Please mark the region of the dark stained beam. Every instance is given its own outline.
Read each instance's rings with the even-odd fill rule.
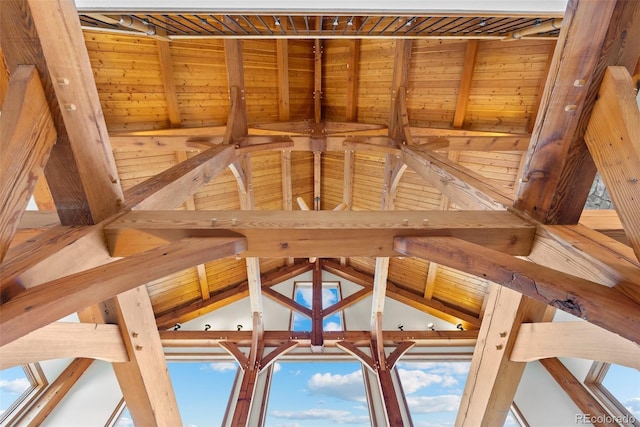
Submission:
[[[433,261],[491,281],[513,289],[531,298],[560,309],[622,336],[636,343],[640,343],[640,318],[636,315],[640,309],[640,304],[616,289],[529,262],[466,242],[453,239],[399,237],[395,239],[395,248],[403,254]]]

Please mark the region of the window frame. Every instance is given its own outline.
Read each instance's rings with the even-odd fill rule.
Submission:
[[[4,413],[0,415],[0,425],[12,425],[20,420],[24,415],[28,409],[45,390],[49,383],[39,363],[35,362],[30,364],[21,365],[26,377],[32,385],[24,392],[6,409]]]
[[[323,289],[325,289],[325,284],[331,286],[326,286],[328,288],[333,288],[335,283],[335,289],[337,289],[338,298],[338,302],[343,299],[343,293],[342,289],[341,282],[336,280],[329,281],[322,281]],[[313,285],[313,281],[303,280],[298,281],[294,281],[293,286],[291,299],[296,302],[296,292],[301,283],[305,287],[308,285],[311,289]],[[341,321],[342,331],[347,331],[346,318],[345,320],[344,309],[332,314],[340,316]],[[294,332],[294,317],[296,313],[294,310],[290,310],[289,329]],[[299,316],[305,316],[301,313],[297,313]],[[323,319],[323,325],[324,323],[324,317]]]
[[[590,369],[585,378],[584,383],[588,389],[603,405],[612,417],[633,420],[625,426],[640,427],[640,420],[636,419],[634,415],[629,412],[624,406],[602,382],[607,374],[611,364],[604,362],[594,361]]]

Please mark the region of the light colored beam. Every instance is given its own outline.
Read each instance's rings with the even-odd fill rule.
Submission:
[[[170,42],[165,40],[156,39],[156,46],[158,53],[160,68],[160,73],[164,90],[169,121],[170,124],[173,128],[181,126],[181,115],[177,98],[176,88],[173,70],[173,64],[170,47]],[[163,30],[160,30],[161,33],[167,33]]]
[[[27,205],[50,154],[52,147],[56,140],[56,133],[43,88],[34,65],[18,67],[13,74],[9,84],[6,99],[2,107],[2,114],[0,118],[0,179],[1,184],[0,189],[0,263],[4,259],[11,241],[17,230],[20,219]]]
[[[640,167],[640,113],[636,99],[636,91],[630,74],[625,67],[607,67],[595,105],[584,138],[592,157],[610,195],[614,206],[637,258],[640,260],[640,191],[640,175],[637,171]]]
[[[207,237],[235,235],[244,235],[248,240],[248,249],[241,256],[287,257],[387,256],[399,256],[393,248],[393,236],[449,236],[468,240],[483,246],[515,255],[528,255],[535,228],[509,212],[469,211],[448,212],[438,211],[292,211],[286,216],[277,211],[132,211],[115,220],[105,227],[105,235],[114,256],[125,256],[163,244],[181,237]]]
[[[479,341],[475,348],[456,421],[456,426],[495,426],[504,424],[525,367],[524,363],[510,362],[509,355],[517,336],[520,325],[523,321],[539,320],[544,316],[545,306],[527,298],[518,292],[495,284],[490,285],[488,306],[479,333]]]
[[[289,92],[290,88],[289,83],[289,63],[288,40],[284,39],[276,39],[276,51],[278,86],[278,103],[279,121],[288,121],[290,118],[290,99]]]
[[[104,360],[110,362],[124,362],[130,360],[123,342],[120,328],[116,325],[111,325],[87,323],[70,323],[56,322],[34,331],[10,343],[0,347],[0,369],[5,369],[13,366],[60,358],[73,358],[77,357]]]
[[[479,41],[475,39],[472,39],[467,41],[465,52],[462,75],[460,79],[460,83],[458,89],[458,95],[454,114],[453,125],[454,128],[462,128],[464,123],[464,119],[471,91],[471,87],[474,71]]]
[[[5,304],[0,312],[0,324],[3,332],[0,336],[0,345],[4,345],[56,320],[134,288],[150,281],[201,263],[237,254],[246,248],[245,238],[196,239],[192,238],[182,240],[141,254],[115,261],[109,264],[57,279],[26,290]]]
[[[441,155],[416,147],[402,146],[400,159],[423,178],[430,185],[436,188],[463,209],[496,210],[503,210],[512,204],[511,198],[487,183],[486,178],[460,165],[453,163]]]
[[[571,357],[617,364],[634,368],[640,370],[640,345],[587,322],[549,322],[545,323],[522,323],[510,357],[512,361],[526,362],[553,357]]]

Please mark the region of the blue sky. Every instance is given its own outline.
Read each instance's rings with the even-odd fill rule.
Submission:
[[[276,363],[267,412],[266,427],[309,427],[334,425],[353,427],[370,425],[360,364],[355,362],[282,362]],[[399,373],[415,427],[444,427],[453,426],[468,368],[469,362],[409,362],[398,363]],[[185,427],[217,427],[221,424],[238,365],[230,362],[169,362],[169,368],[178,402]],[[640,373],[633,369],[613,366],[605,378],[604,383],[633,414],[640,419]],[[0,410],[4,410],[30,385],[19,367],[0,371]],[[133,426],[128,413],[124,413],[118,426]]]

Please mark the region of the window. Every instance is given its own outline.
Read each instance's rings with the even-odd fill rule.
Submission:
[[[323,282],[322,297],[322,308],[324,309],[340,301],[342,297],[341,290],[339,282]],[[294,301],[308,308],[312,308],[312,282],[296,282],[294,286]],[[341,331],[345,329],[342,311],[339,311],[323,318],[323,329],[326,331]],[[299,313],[294,312],[292,316],[291,326],[291,330],[296,331],[311,331],[311,319]]]
[[[397,367],[411,417],[415,425],[454,425],[459,407],[470,365],[470,361],[400,361]]]
[[[603,404],[620,424],[624,426],[633,426],[640,427],[640,373],[638,370],[618,365],[599,362],[594,362],[592,367],[585,380],[585,384],[592,392]]]
[[[9,425],[16,421],[33,400],[43,391],[44,387],[48,384],[44,374],[38,363],[21,366],[17,366],[0,371],[0,425]]]
[[[270,390],[265,427],[305,425],[309,427],[335,425],[357,427],[371,424],[367,402],[361,364],[357,362],[337,362],[333,361],[317,362],[277,362],[274,366],[274,374]]]

